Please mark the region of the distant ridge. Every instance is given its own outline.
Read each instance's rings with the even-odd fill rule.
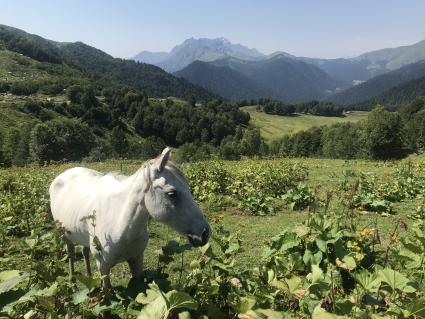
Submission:
[[[330,98],[331,101],[343,104],[357,104],[374,98],[382,94],[389,89],[402,85],[408,82],[425,76],[425,60],[410,64],[401,68],[381,75],[373,78],[363,83],[336,94]]]
[[[249,61],[228,57],[210,62],[202,62],[196,61],[175,74],[185,78],[193,83],[203,86],[222,96],[232,99],[246,99],[264,97],[270,97],[290,102],[296,102],[308,100],[324,98],[328,96],[340,86],[341,82],[332,78],[319,68],[313,65],[279,54],[271,58],[257,61]]]
[[[265,58],[265,55],[255,49],[251,49],[245,46],[238,44],[234,44],[222,37],[213,39],[203,38],[196,39],[192,38],[186,40],[182,43],[174,47],[169,53],[164,55],[163,52],[156,53],[147,51],[144,51],[136,55],[133,59],[142,62],[146,62],[155,60],[154,64],[169,72],[175,72],[180,70],[191,63],[198,60],[207,62],[226,57],[233,57],[245,60],[256,60]]]

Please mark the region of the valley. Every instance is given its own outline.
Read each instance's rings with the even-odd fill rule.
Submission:
[[[354,111],[348,113],[341,117],[332,117],[318,116],[306,114],[296,114],[293,116],[284,116],[267,114],[263,112],[258,112],[255,105],[247,106],[241,108],[250,114],[251,118],[251,122],[254,126],[259,128],[263,137],[269,142],[279,139],[287,135],[311,128],[315,126],[330,125],[338,123],[351,122],[356,122],[367,118],[368,112]]]

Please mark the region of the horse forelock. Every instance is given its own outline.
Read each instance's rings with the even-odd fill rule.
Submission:
[[[137,178],[142,173],[146,184],[145,187],[144,191],[147,192],[150,188],[152,186],[151,169],[152,165],[155,163],[155,159],[151,159],[143,163],[140,169],[137,171],[136,176]],[[170,172],[183,183],[188,186],[188,182],[186,178],[183,173],[176,164],[169,160],[165,166],[165,170],[166,169]]]
[[[186,185],[188,185],[188,181],[183,173],[179,168],[179,167],[172,162],[170,161],[168,161],[165,167],[167,169],[175,176],[180,180]]]

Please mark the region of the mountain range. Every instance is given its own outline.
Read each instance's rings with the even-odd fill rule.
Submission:
[[[425,40],[412,45],[378,50],[366,53],[353,58],[324,59],[320,58],[298,57],[285,52],[278,52],[268,55],[239,44],[234,44],[224,38],[208,39],[203,38],[195,39],[191,38],[178,45],[168,53],[162,52],[157,53],[145,51],[134,57],[135,60],[152,63],[167,71],[208,89],[226,98],[234,100],[240,99],[257,98],[266,96],[288,101],[301,101],[309,99],[328,99],[348,104],[366,101],[381,94],[392,87],[411,81],[425,74],[421,68],[415,71],[414,67],[403,69],[405,67],[425,59]],[[389,77],[379,78],[389,72]],[[391,73],[400,69],[400,73]]]
[[[224,38],[219,38],[213,39],[203,38],[197,39],[191,38],[176,46],[168,53],[162,52],[155,52],[143,51],[136,55],[133,59],[140,62],[151,63],[160,67],[166,71],[172,73],[182,69],[191,63],[198,60],[207,62],[216,60],[225,57],[233,57],[245,60],[257,60],[265,58],[265,55],[255,49],[251,49],[239,44],[234,44]]]
[[[177,66],[175,58],[181,56],[180,62],[188,65],[171,74],[152,64],[123,59],[115,58],[100,50],[80,42],[54,42],[9,26],[0,25],[0,50],[7,50],[19,53],[41,62],[65,66],[63,70],[71,69],[85,75],[85,77],[115,82],[145,92],[148,96],[163,97],[173,96],[207,101],[220,96],[231,100],[252,99],[263,97],[270,97],[288,102],[297,102],[315,99],[333,101],[340,104],[371,106],[375,103],[383,101],[391,105],[406,102],[406,98],[413,99],[424,94],[425,60],[425,40],[412,45],[370,52],[351,59],[319,59],[299,57],[283,52],[266,55],[258,51],[239,44],[233,44],[224,38],[212,39],[188,39],[169,53],[152,53],[144,52],[139,56],[150,59],[151,63]]]
[[[331,77],[319,68],[313,65],[294,59],[289,58],[283,55],[277,55],[268,59],[257,61],[248,61],[230,57],[224,58],[210,62],[206,62],[196,61],[180,71],[175,73],[175,75],[186,79],[191,82],[208,88],[224,97],[234,100],[257,98],[266,96],[281,100],[292,102],[324,98],[336,90],[343,83]]]

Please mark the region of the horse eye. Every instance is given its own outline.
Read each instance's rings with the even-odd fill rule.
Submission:
[[[177,192],[175,191],[171,191],[167,192],[167,195],[171,198],[176,198],[177,196]]]

